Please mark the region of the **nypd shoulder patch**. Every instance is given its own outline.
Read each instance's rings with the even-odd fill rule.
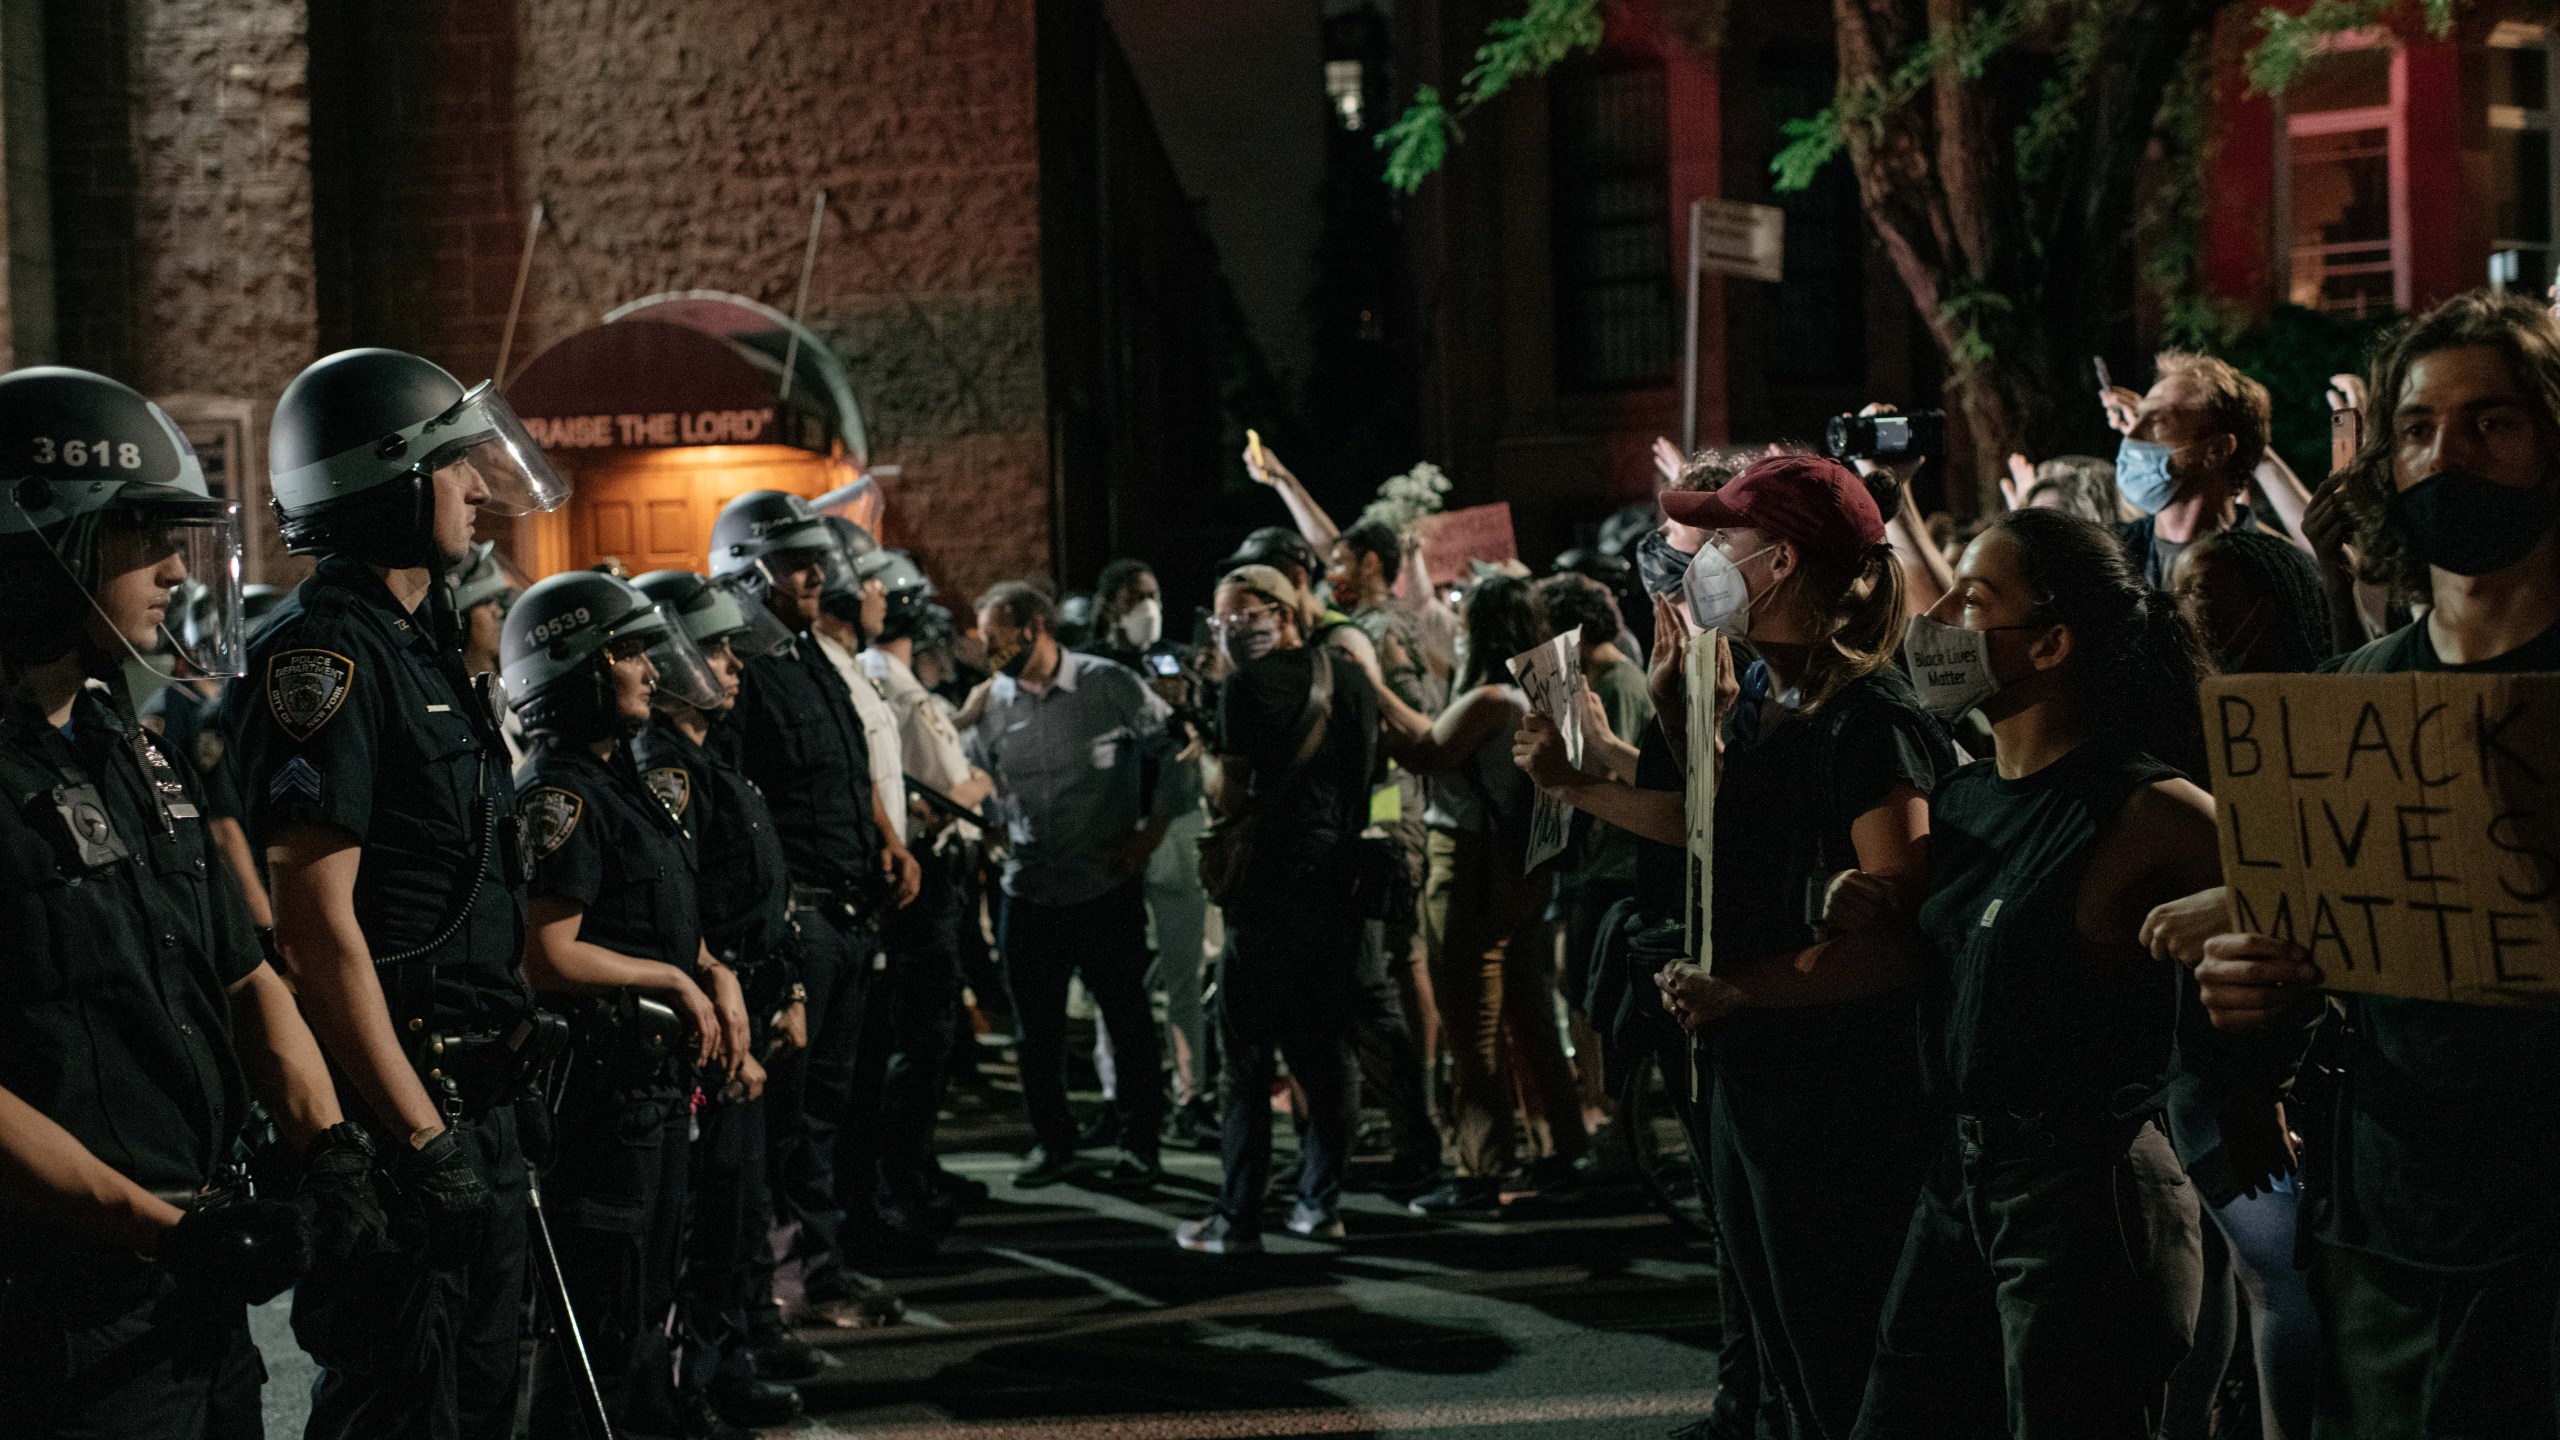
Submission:
[[[546,786],[529,791],[520,801],[529,847],[534,854],[547,856],[558,851],[574,832],[583,815],[583,799],[572,791]]]
[[[684,818],[690,799],[690,774],[683,766],[666,766],[649,769],[642,775],[646,786],[672,816],[680,820]]]
[[[296,741],[306,740],[338,712],[352,688],[353,664],[346,656],[322,649],[295,649],[276,654],[269,662],[265,692],[271,714],[281,729]]]

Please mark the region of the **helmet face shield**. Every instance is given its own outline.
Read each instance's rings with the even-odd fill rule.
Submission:
[[[144,668],[164,679],[236,678],[245,673],[247,626],[242,611],[244,536],[238,503],[159,486],[129,485],[107,507],[48,529],[13,494],[7,503],[101,622]]]
[[[427,453],[419,468],[438,477],[459,466],[487,489],[485,508],[509,516],[555,510],[569,496],[570,484],[555,471],[507,402],[485,382],[466,393],[454,407],[427,423],[416,441]]]
[[[724,640],[742,663],[776,651],[789,642],[792,634],[762,602],[740,594],[735,586],[711,581],[706,594],[679,618],[682,625],[701,647]]]
[[[653,696],[656,707],[663,710],[673,705],[710,713],[722,709],[727,701],[725,689],[698,647],[682,626],[667,619],[663,606],[653,607],[654,627],[644,622],[618,627],[618,633],[646,639],[648,657],[657,674]]]
[[[840,544],[822,529],[793,535],[757,559],[754,567],[761,575],[769,591],[795,592],[798,588],[788,582],[787,577],[814,566],[821,570],[820,595],[851,593],[858,583]]]

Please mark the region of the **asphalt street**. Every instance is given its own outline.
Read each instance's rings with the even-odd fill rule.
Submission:
[[[1137,1194],[1064,1185],[1023,1193],[1005,1183],[1016,1157],[1002,1148],[945,1155],[949,1168],[988,1181],[996,1192],[927,1263],[875,1272],[910,1302],[908,1324],[878,1331],[805,1330],[834,1363],[802,1388],[813,1417],[793,1435],[838,1440],[1206,1440],[1234,1437],[1659,1437],[1698,1412],[1713,1390],[1717,1313],[1710,1256],[1649,1210],[1460,1222],[1424,1221],[1374,1194],[1347,1197],[1347,1239],[1313,1243],[1273,1229],[1262,1256],[1214,1257],[1181,1252],[1169,1237],[1175,1223],[1208,1211],[1218,1172],[1214,1155],[1169,1150],[1167,1181]],[[282,1299],[256,1316],[271,1375],[267,1395],[270,1436],[299,1435],[311,1371],[289,1336]]]
[[[1264,1255],[1217,1257],[1181,1252],[1169,1237],[1175,1223],[1208,1211],[1218,1172],[1214,1156],[1169,1152],[1169,1179],[1140,1194],[1065,1186],[1019,1193],[1003,1183],[1014,1157],[999,1151],[947,1156],[946,1164],[997,1189],[929,1265],[881,1275],[910,1302],[909,1324],[885,1331],[814,1333],[838,1364],[805,1386],[816,1434],[848,1440],[1028,1440],[1190,1440],[1194,1437],[1417,1436],[1658,1437],[1702,1409],[1713,1389],[1717,1315],[1709,1257],[1650,1211],[1452,1223],[1421,1220],[1375,1195],[1349,1197],[1344,1241],[1303,1241],[1273,1227]]]

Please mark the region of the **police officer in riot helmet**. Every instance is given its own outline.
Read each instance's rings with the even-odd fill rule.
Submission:
[[[496,551],[495,542],[481,542],[473,546],[469,555],[448,574],[462,640],[465,673],[473,676],[499,667],[503,616],[516,596],[514,577]]]
[[[846,588],[850,568],[827,524],[798,495],[755,490],[731,499],[714,522],[709,560],[713,581],[765,609],[794,634],[790,644],[747,662],[733,720],[742,766],[770,803],[790,874],[792,912],[800,931],[809,1049],[779,1057],[770,1068],[767,1114],[777,1217],[797,1227],[792,1257],[802,1263],[806,1306],[814,1317],[845,1325],[880,1324],[902,1309],[891,1296],[865,1290],[844,1263],[834,1161],[854,1074],[854,1055],[882,919],[914,894],[918,873],[874,789],[867,740],[847,688],[811,635],[826,590]]]
[[[295,1283],[318,1246],[337,1257],[370,1245],[382,1232],[364,1133],[344,1123],[325,1067],[282,979],[268,965],[214,851],[191,768],[137,721],[121,679],[125,661],[217,678],[239,673],[238,507],[211,494],[194,454],[167,416],[125,385],[83,371],[40,367],[0,377],[0,781],[0,926],[10,938],[11,982],[0,990],[0,1197],[16,1214],[0,1235],[0,1383],[12,1435],[241,1437],[260,1435],[260,1365],[243,1310]],[[252,1093],[270,1109],[290,1151],[272,1180],[292,1195],[252,1194],[231,1163]],[[177,612],[192,591],[197,625]]]
[[[911,628],[932,587],[909,556],[881,545],[848,518],[824,517],[850,561],[845,584],[825,590],[816,631],[822,651],[843,679],[866,733],[876,792],[897,838],[919,857],[917,897],[886,917],[881,934],[887,965],[873,967],[845,1123],[835,1158],[837,1193],[849,1225],[866,1232],[879,1249],[908,1259],[932,1253],[957,1219],[949,1205],[928,1203],[916,1185],[891,1181],[922,1168],[905,1157],[921,1149],[927,1154],[942,1061],[956,1017],[959,981],[952,947],[924,940],[950,905],[950,888],[924,839],[939,823],[910,795],[903,718],[885,693],[883,677],[873,669],[870,648]]]
[[[693,640],[722,689],[714,704],[700,707],[660,688],[650,726],[632,747],[644,783],[675,818],[696,850],[702,937],[710,952],[737,973],[746,1000],[751,1056],[801,1048],[805,1040],[805,1011],[798,1002],[798,945],[789,916],[789,878],[769,807],[738,765],[730,716],[745,661],[790,639],[770,613],[691,572],[661,569],[633,581]],[[698,1107],[685,1265],[676,1304],[683,1402],[721,1423],[752,1427],[787,1424],[802,1412],[798,1392],[784,1381],[814,1376],[824,1363],[815,1349],[788,1335],[773,1304],[772,1197],[766,1174],[765,1072],[752,1058]]]
[[[267,858],[279,948],[304,1010],[374,1141],[393,1204],[392,1243],[353,1264],[320,1266],[295,1294],[296,1335],[321,1366],[309,1436],[481,1435],[511,1425],[527,1258],[526,1165],[518,1102],[555,1026],[540,1024],[516,968],[523,941],[523,861],[508,760],[486,683],[466,676],[447,572],[469,556],[476,514],[555,508],[567,490],[487,383],[468,389],[431,362],[395,351],[359,348],[310,365],[281,396],[270,430],[270,484],[285,541],[319,565],[259,629],[229,721],[250,836]]]
[[[671,812],[642,782],[627,745],[648,723],[657,686],[691,704],[714,704],[721,689],[690,640],[629,582],[593,571],[571,571],[532,584],[508,614],[502,650],[506,694],[536,741],[517,783],[532,866],[525,976],[549,1004],[571,1017],[572,1042],[547,1088],[555,1098],[558,1150],[544,1177],[561,1273],[607,1415],[618,1432],[672,1436],[681,1429],[662,1317],[674,1301],[688,1158],[689,1095],[697,1064],[732,1073],[748,1059],[745,1010],[734,976],[701,945],[695,901],[693,854]],[[533,1396],[535,1433],[577,1434],[586,1384],[563,1324],[536,1353]]]

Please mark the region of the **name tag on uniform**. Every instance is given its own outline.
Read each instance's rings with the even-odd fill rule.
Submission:
[[[1979,928],[1992,928],[2000,911],[2003,900],[1995,897],[1986,908],[1979,922]]]
[[[452,709],[451,705],[438,703],[425,706],[427,712],[432,714],[439,713],[450,713]]]

